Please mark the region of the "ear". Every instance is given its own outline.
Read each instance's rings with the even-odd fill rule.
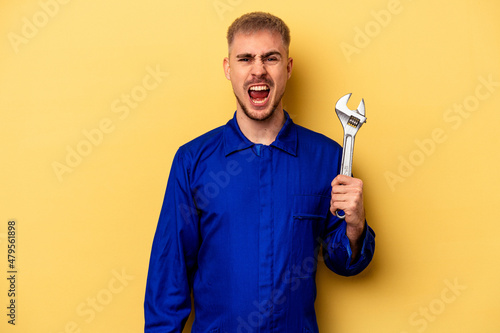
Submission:
[[[223,65],[225,76],[229,81],[231,79],[230,74],[230,69],[229,58],[225,57],[223,61]]]
[[[290,79],[292,72],[293,62],[293,58],[289,57],[291,58],[288,58],[287,69],[288,79]]]

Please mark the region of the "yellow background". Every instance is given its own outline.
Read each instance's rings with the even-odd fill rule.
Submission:
[[[225,33],[228,25],[239,15],[254,10],[270,11],[284,19],[292,30],[291,55],[296,61],[285,99],[285,106],[296,122],[342,142],[342,129],[334,111],[335,101],[348,92],[353,92],[349,106],[354,109],[364,97],[368,120],[356,138],[353,173],[364,180],[368,221],[377,233],[376,255],[368,269],[354,278],[341,278],[319,265],[317,310],[320,332],[484,332],[500,332],[500,244],[499,178],[500,44],[500,2],[493,0],[249,1],[244,0],[172,1],[144,1],[16,0],[0,4],[0,145],[2,154],[0,180],[0,239],[2,276],[7,276],[6,245],[7,221],[15,219],[18,227],[16,326],[7,325],[7,280],[0,278],[0,332],[140,332],[143,328],[143,301],[149,254],[173,155],[181,144],[229,120],[236,107],[230,84],[223,76],[222,59],[226,54]],[[80,149],[87,156],[73,157],[71,168],[66,161],[70,150]],[[136,100],[126,108],[122,99],[134,94]],[[94,133],[94,144],[90,145],[85,133]],[[54,166],[67,165],[59,174]],[[151,71],[159,73],[154,82]]]

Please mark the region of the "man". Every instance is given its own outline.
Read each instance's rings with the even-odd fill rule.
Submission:
[[[326,265],[336,273],[348,276],[359,273],[370,263],[374,249],[374,232],[366,225],[363,201],[362,182],[355,178],[338,175],[342,151],[340,146],[329,138],[294,124],[282,107],[282,98],[294,62],[288,55],[290,39],[289,30],[283,21],[269,14],[257,12],[243,15],[230,26],[227,34],[229,52],[223,63],[226,78],[231,81],[237,103],[235,115],[226,125],[215,129],[180,147],[174,159],[152,249],[145,298],[145,332],[181,332],[191,310],[191,292],[193,292],[195,315],[192,332],[231,333],[266,332],[318,332],[314,307],[316,293],[315,276],[318,252],[321,247]],[[338,209],[345,211],[345,220],[339,220],[333,213]]]

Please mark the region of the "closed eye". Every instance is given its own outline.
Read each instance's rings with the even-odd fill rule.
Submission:
[[[281,54],[277,51],[272,51],[262,55],[262,59],[263,63],[264,61],[269,63],[278,62],[281,58]]]
[[[248,62],[253,60],[254,58],[253,54],[245,53],[243,54],[238,54],[236,57],[238,62]]]

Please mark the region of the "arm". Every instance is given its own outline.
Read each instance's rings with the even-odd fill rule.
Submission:
[[[145,332],[149,333],[158,332],[181,332],[191,311],[191,300],[190,295],[194,273],[196,269],[196,260],[200,240],[198,232],[198,217],[191,194],[187,169],[180,150],[179,150],[174,158],[168,182],[163,204],[154,238],[151,252],[144,305],[145,323]]]
[[[332,182],[332,195],[328,225],[326,235],[326,244],[324,244],[324,254],[326,263],[328,267],[339,274],[348,276],[357,274],[367,267],[373,256],[375,241],[375,235],[373,230],[366,224],[363,200],[363,184],[361,180],[343,175],[338,175]],[[339,221],[334,214],[337,209],[343,210],[345,214],[345,221]]]

